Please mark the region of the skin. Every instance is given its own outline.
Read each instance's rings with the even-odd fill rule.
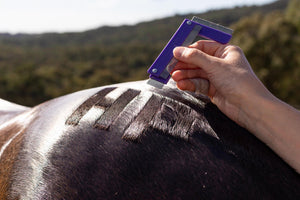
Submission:
[[[194,92],[203,93],[210,97],[211,101],[227,116],[240,125],[248,130],[265,143],[284,160],[300,174],[300,112],[272,95],[257,77],[253,71],[243,52],[239,47],[231,45],[224,45],[211,41],[200,40],[188,47],[178,47],[174,49],[174,57],[179,61],[172,73],[172,77],[177,83],[177,87],[182,90],[186,90]]]

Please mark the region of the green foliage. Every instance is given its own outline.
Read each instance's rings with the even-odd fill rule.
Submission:
[[[284,11],[288,4],[289,0],[280,0],[271,4],[262,6],[238,7],[231,9],[216,10],[198,14],[181,15],[142,23],[132,26],[104,27],[79,33],[51,33],[34,35],[20,34],[15,35],[5,34],[0,34],[0,82],[1,86],[0,97],[24,105],[32,106],[52,98],[83,89],[121,82],[144,79],[148,77],[146,70],[152,63],[184,18],[190,18],[194,15],[228,26],[235,23],[234,27],[235,31],[233,43],[239,45],[243,48],[255,70],[265,83],[277,96],[295,105],[300,105],[300,96],[297,92],[300,86],[299,77],[300,73],[299,66],[299,24],[294,15],[300,16],[297,11],[298,0],[293,0],[284,15]],[[276,12],[273,10],[281,10]]]
[[[295,26],[297,26],[299,32],[300,28],[300,14],[299,10],[300,6],[300,1],[298,0],[291,0],[291,2],[290,2],[286,11],[286,19],[291,22],[294,23]]]
[[[154,45],[149,46],[144,44],[130,44],[126,45],[119,45],[98,47],[94,45],[90,45],[79,47],[75,45],[63,48],[36,48],[38,49],[21,48],[1,50],[6,53],[3,53],[0,58],[0,80],[1,86],[0,97],[6,99],[26,105],[34,105],[49,99],[69,93],[87,88],[132,80],[138,80],[147,78],[146,69],[155,58],[162,47]]]
[[[297,107],[300,107],[300,96],[299,92],[300,86],[300,34],[299,23],[300,15],[289,16],[295,11],[300,9],[300,4],[295,4],[299,0],[290,2],[293,7],[289,6],[286,12],[273,12],[267,15],[257,14],[245,18],[234,25],[233,27],[235,31],[233,43],[241,46],[254,70],[259,77],[270,91],[281,99]]]

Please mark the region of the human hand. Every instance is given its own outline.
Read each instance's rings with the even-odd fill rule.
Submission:
[[[268,91],[256,76],[242,51],[239,47],[228,45],[222,45],[216,42],[204,40],[201,40],[188,47],[178,47],[174,49],[174,57],[179,61],[172,72],[172,77],[177,83],[177,88],[194,92],[200,92],[208,95],[213,103],[225,114],[233,120],[243,126],[244,125],[240,117],[241,109],[247,108],[247,102],[257,96],[267,96],[272,94]]]
[[[300,174],[300,157],[299,150],[300,138],[299,134],[300,124],[300,112],[288,105],[278,99],[269,92],[255,75],[241,49],[235,46],[229,45],[222,45],[212,41],[206,41],[202,40],[193,44],[189,47],[179,47],[174,49],[174,56],[179,61],[173,70],[172,77],[177,83],[179,89],[195,92],[201,92],[209,96],[212,102],[227,116],[248,130],[264,142]]]

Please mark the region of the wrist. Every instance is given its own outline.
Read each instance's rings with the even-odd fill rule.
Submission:
[[[247,91],[241,96],[240,101],[240,109],[238,115],[238,123],[245,128],[251,132],[258,132],[259,127],[262,125],[264,118],[269,117],[267,116],[272,115],[274,110],[271,108],[276,104],[277,104],[279,100],[272,94],[261,84],[261,87],[257,88],[256,89],[255,91],[251,92]]]

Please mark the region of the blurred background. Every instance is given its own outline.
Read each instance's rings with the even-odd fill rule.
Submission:
[[[10,0],[0,0],[0,98],[28,106],[33,106],[50,99],[69,93],[89,88],[115,83],[144,79],[148,78],[147,70],[181,23],[184,18],[190,18],[194,15],[233,28],[234,34],[231,43],[240,46],[244,51],[255,72],[274,95],[300,109],[300,0],[230,0],[217,0],[205,3],[198,1],[144,0],[131,0],[127,1],[111,0],[70,1]]]

